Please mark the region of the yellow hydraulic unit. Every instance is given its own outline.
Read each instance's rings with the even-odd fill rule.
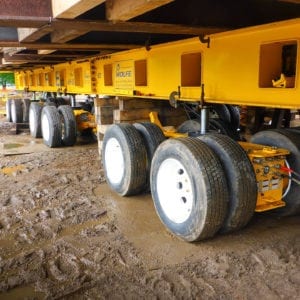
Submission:
[[[77,130],[81,132],[88,129],[92,129],[95,134],[96,132],[96,127],[95,116],[91,113],[85,110],[81,109],[74,109],[73,112],[75,116],[77,126]]]
[[[260,212],[285,206],[285,202],[282,199],[288,191],[290,186],[291,181],[284,171],[285,169],[289,170],[286,158],[290,151],[284,149],[266,146],[243,142],[239,142],[248,155],[255,171],[258,190],[257,202],[255,211]]]

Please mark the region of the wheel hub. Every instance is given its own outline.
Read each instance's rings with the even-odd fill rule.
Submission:
[[[194,198],[193,193],[193,188],[192,183],[187,171],[184,167],[181,162],[173,158],[169,158],[164,160],[160,166],[157,175],[157,180],[156,184],[157,188],[157,192],[160,204],[166,216],[172,221],[176,223],[182,223],[186,221],[189,217],[191,213],[193,205]]]
[[[47,116],[44,114],[42,117],[42,129],[43,139],[46,141],[48,141],[50,136],[50,126]]]
[[[121,146],[119,142],[116,138],[110,138],[107,142],[105,149],[105,157],[106,173],[107,177],[112,184],[119,184],[122,180],[125,168],[124,167],[125,165],[124,158]]]

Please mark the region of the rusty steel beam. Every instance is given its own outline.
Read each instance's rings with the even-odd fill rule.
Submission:
[[[65,1],[59,0],[52,0],[52,4],[53,16],[55,18],[66,18],[71,19],[76,17],[97,6],[105,2],[105,0],[63,0]]]

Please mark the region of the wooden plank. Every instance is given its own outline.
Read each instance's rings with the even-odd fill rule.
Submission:
[[[50,32],[54,30],[47,24],[48,25],[45,25],[40,28],[18,28],[18,38],[20,42],[33,42],[40,39],[41,38]]]
[[[136,22],[127,22],[121,21],[111,22],[95,20],[78,20],[56,19],[51,20],[51,26],[56,30],[67,30],[92,31],[125,32],[149,33],[164,34],[176,34],[193,35],[197,36],[203,34],[209,34],[226,30],[229,28],[194,26],[189,26],[172,24],[160,23]],[[0,21],[0,27],[1,25],[1,19]]]
[[[48,55],[56,51],[54,50],[48,50],[42,49],[37,51],[38,53],[38,55]],[[68,56],[69,58],[69,55]]]
[[[47,55],[43,54],[22,54],[16,53],[12,55],[8,54],[9,53],[4,53],[4,57],[6,60],[13,61],[17,61],[15,62],[22,61],[38,61],[45,60],[52,61],[50,60],[61,61],[65,61],[67,56],[71,58],[78,58],[83,57],[83,55],[75,54],[65,55],[67,54],[51,54]],[[50,50],[50,54],[52,51],[54,50]]]
[[[114,121],[131,121],[143,119],[144,120],[148,120],[149,122],[149,113],[152,111],[157,111],[157,109],[151,109],[141,108],[143,109],[121,110],[114,110],[113,113]]]
[[[189,26],[172,24],[139,22],[127,22],[121,21],[115,22],[111,22],[95,20],[79,20],[57,19],[50,19],[37,17],[33,17],[29,19],[25,17],[24,18],[16,17],[10,17],[4,18],[0,18],[0,26],[6,26],[24,28],[39,28],[43,26],[50,28],[45,30],[51,31],[72,30],[74,34],[76,30],[83,32],[95,31],[114,32],[135,32],[139,33],[172,34],[194,35],[197,36],[203,34],[210,34],[227,30],[229,28]]]
[[[119,108],[119,100],[114,97],[106,97],[104,98],[96,98],[94,99],[94,103],[95,107],[110,106],[114,107],[115,109]]]
[[[52,5],[53,17],[56,18],[69,18],[71,19],[76,17],[97,6],[105,2],[105,0],[63,0],[65,1],[59,0],[52,0]]]
[[[48,24],[50,19],[50,17],[46,17],[28,16],[17,16],[1,15],[0,13],[0,26],[6,27],[25,28],[38,28]]]
[[[137,123],[149,122],[151,120],[148,118],[144,118],[146,119],[140,119],[124,120],[114,120],[115,125],[116,124],[123,123],[128,123],[132,124]]]
[[[65,58],[56,58],[58,59],[52,58],[47,58],[47,57],[43,59],[22,59],[14,59],[8,55],[8,56],[3,58],[3,62],[6,63],[24,63],[28,62],[33,63],[60,63],[65,62]]]
[[[154,9],[174,1],[175,0],[106,0],[106,16],[108,20],[121,20],[125,21],[133,18]]]
[[[120,110],[137,109],[146,108],[148,109],[155,108],[160,104],[157,102],[152,101],[154,100],[138,99],[120,99],[119,102],[119,108]]]
[[[107,106],[112,105],[112,98],[96,98],[95,97],[94,102],[95,107]]]
[[[61,18],[72,19],[101,4],[105,2],[105,0],[69,0],[65,1],[57,0],[52,0],[53,18]],[[54,31],[51,35],[51,41],[54,43],[65,43],[87,33],[92,29],[89,28],[88,30],[84,29],[75,29],[63,29]]]
[[[73,29],[68,29],[64,30],[57,30],[51,33],[51,42],[54,43],[65,43],[87,33],[88,31],[84,29],[83,30]]]
[[[112,124],[113,122],[113,112],[114,108],[111,106],[105,106],[99,107],[95,107],[95,111],[96,119],[97,124],[101,125],[108,124]]]
[[[0,40],[0,47],[24,47],[30,49],[38,49],[57,50],[61,49],[62,50],[69,50],[67,51],[76,50],[82,50],[87,51],[91,50],[95,51],[96,50],[101,50],[103,49],[108,50],[108,49],[115,50],[133,49],[141,47],[139,46],[141,45],[133,44],[82,44],[67,43],[63,44],[57,43],[41,43],[37,42],[31,43],[26,43],[15,41],[4,41]]]
[[[100,158],[102,154],[102,149],[103,141],[102,140],[98,140],[98,151]]]
[[[97,125],[97,132],[103,135],[104,135],[106,131],[111,125],[111,124],[107,125]]]

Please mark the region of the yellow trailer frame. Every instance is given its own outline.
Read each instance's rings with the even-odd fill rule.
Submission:
[[[299,90],[299,77],[298,73],[300,61],[299,57],[300,19],[292,20],[257,26],[210,35],[204,44],[199,38],[194,38],[153,46],[149,49],[143,48],[90,58],[83,61],[74,61],[56,65],[46,68],[16,72],[16,83],[19,90],[27,89],[31,91],[60,91],[79,94],[95,94],[169,100],[172,92],[177,92],[180,101],[199,101],[202,94],[207,103],[221,103],[241,105],[298,109],[300,105],[298,100]],[[45,79],[37,81],[39,77]],[[283,73],[288,70],[288,74]]]

